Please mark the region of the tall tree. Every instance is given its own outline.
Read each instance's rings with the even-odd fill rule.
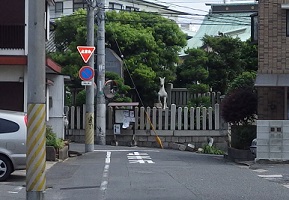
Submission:
[[[238,38],[234,38],[227,36],[215,37],[206,35],[203,39],[204,44],[202,48],[194,49],[190,49],[186,52],[187,54],[182,63],[177,69],[177,80],[174,82],[177,87],[184,87],[191,88],[187,86],[197,81],[202,84],[193,87],[194,91],[199,91],[196,89],[206,89],[203,84],[207,84],[215,91],[219,91],[224,94],[227,93],[230,86],[236,84],[231,82],[238,76],[244,72],[248,72],[245,75],[253,73],[257,71],[257,62],[258,58],[257,45],[252,43],[248,40],[244,42]]]
[[[125,83],[138,90],[143,100],[147,106],[155,101],[158,90],[159,76],[166,77],[167,82],[175,80],[176,63],[179,63],[178,51],[186,45],[186,35],[180,29],[176,23],[157,14],[142,12],[127,12],[123,11],[117,12],[111,11],[106,13],[106,42],[107,46],[116,52],[124,60],[125,76]],[[85,45],[86,37],[86,10],[79,10],[72,15],[63,17],[56,21],[55,40],[57,51],[51,56],[64,67],[64,72],[68,73],[77,78],[79,69],[82,65],[81,59],[76,49],[77,45]],[[131,76],[134,84],[130,81]]]
[[[243,42],[238,38],[234,38],[227,36],[216,37],[210,36],[204,36],[203,41],[205,46],[209,47],[208,56],[208,64],[209,74],[208,83],[215,91],[219,91],[223,93],[227,91],[229,83],[240,74],[245,71],[249,71],[256,70],[257,60],[257,48],[253,45],[248,42]]]
[[[185,87],[189,89],[190,93],[196,96],[196,98],[191,99],[190,102],[190,106],[207,106],[209,103],[210,99],[207,97],[197,97],[197,94],[201,94],[205,93],[209,91],[209,85],[206,84],[209,73],[207,69],[207,66],[208,58],[205,51],[202,49],[190,49],[185,52],[187,55],[183,62],[177,69],[177,79],[175,83],[177,87]]]

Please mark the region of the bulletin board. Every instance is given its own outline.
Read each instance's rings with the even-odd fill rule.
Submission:
[[[133,122],[135,122],[135,120],[134,111],[132,110],[115,110],[115,123]]]

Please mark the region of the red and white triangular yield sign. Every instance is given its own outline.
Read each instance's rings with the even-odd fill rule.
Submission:
[[[84,62],[87,63],[90,58],[92,55],[95,49],[95,47],[93,46],[77,46],[78,51],[80,54]]]

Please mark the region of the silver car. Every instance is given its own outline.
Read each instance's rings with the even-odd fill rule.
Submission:
[[[0,110],[0,181],[3,181],[7,179],[13,171],[27,168],[26,167],[26,144],[27,122],[27,117],[25,113],[12,111]]]

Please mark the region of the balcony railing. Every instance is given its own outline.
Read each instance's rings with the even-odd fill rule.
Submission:
[[[0,49],[24,49],[25,45],[25,26],[24,24],[22,25],[0,25]]]

